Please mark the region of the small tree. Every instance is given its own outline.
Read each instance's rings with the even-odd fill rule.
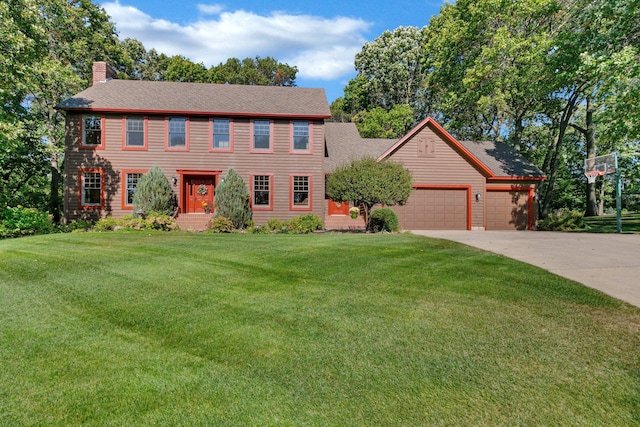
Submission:
[[[146,214],[168,215],[172,215],[175,206],[173,192],[170,184],[163,172],[156,164],[150,170],[139,179],[134,195],[133,200],[134,212],[142,211]]]
[[[248,189],[243,179],[236,173],[234,169],[229,169],[225,178],[218,186],[216,190],[215,207],[216,217],[220,216],[228,218],[232,221],[234,228],[238,229],[242,229],[251,218],[252,214],[249,201],[250,197]]]
[[[326,194],[332,199],[338,201],[349,201],[355,204],[365,206],[365,221],[368,231],[370,228],[370,213],[374,205],[383,204],[388,206],[403,205],[409,197],[412,190],[412,182],[410,172],[400,164],[385,160],[379,162],[371,158],[353,161],[350,165],[337,168],[328,178],[326,188]]]

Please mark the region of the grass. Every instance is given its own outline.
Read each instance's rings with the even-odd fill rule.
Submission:
[[[232,426],[367,425],[555,425],[638,425],[640,421],[640,310],[596,291],[522,263],[450,242],[409,235],[217,235],[146,232],[63,234],[0,241],[0,425],[225,425]]]
[[[607,215],[594,217],[585,217],[584,222],[588,227],[585,231],[596,233],[615,233],[617,230],[617,218],[615,214],[611,215]],[[621,216],[622,233],[640,233],[640,213],[623,213]]]

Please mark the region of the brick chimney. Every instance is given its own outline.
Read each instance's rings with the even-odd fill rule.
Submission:
[[[105,62],[94,62],[92,67],[93,79],[93,85],[100,82],[105,82],[108,80],[116,78],[116,72]]]

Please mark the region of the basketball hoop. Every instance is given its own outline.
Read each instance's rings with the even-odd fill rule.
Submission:
[[[603,175],[603,172],[595,170],[591,170],[593,171],[586,171],[584,174],[586,177],[589,184],[595,183],[597,177]]]

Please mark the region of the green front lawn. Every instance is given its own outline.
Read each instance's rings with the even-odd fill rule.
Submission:
[[[142,232],[63,234],[0,241],[0,425],[216,425],[224,426],[373,425],[396,426],[437,425],[608,425],[640,425],[640,310],[534,267],[454,243],[407,235],[220,235]]]
[[[584,222],[587,227],[586,231],[596,233],[615,233],[617,230],[617,218],[615,214],[611,215],[608,215],[592,217],[585,217]],[[623,233],[640,233],[640,213],[625,213],[621,215],[621,224]]]

